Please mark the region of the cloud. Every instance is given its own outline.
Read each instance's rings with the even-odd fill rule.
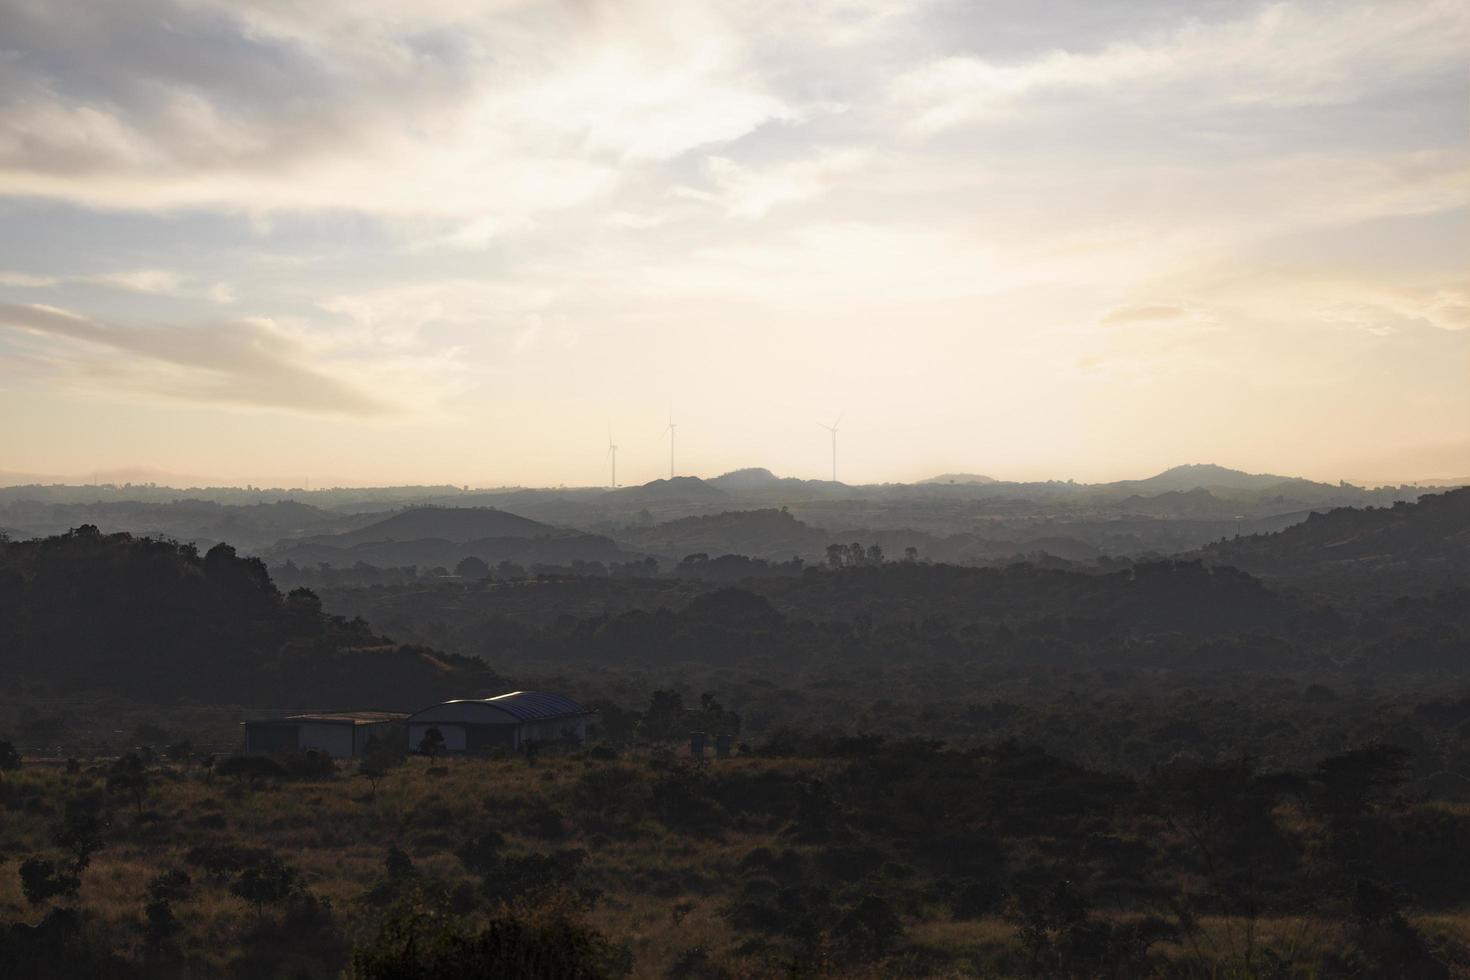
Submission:
[[[1139,322],[1152,322],[1182,319],[1189,316],[1189,311],[1180,306],[1164,304],[1152,304],[1121,307],[1114,309],[1101,318],[1102,324],[1123,324]]]
[[[39,275],[7,271],[0,271],[0,285],[21,288],[46,288],[54,286],[63,281],[62,277],[47,275]]]
[[[1427,0],[1423,3],[1352,5],[1277,3],[1225,24],[1192,23],[1146,38],[1113,43],[1093,51],[1055,50],[1021,60],[1001,61],[967,54],[938,57],[897,76],[889,89],[892,104],[910,114],[911,127],[927,135],[960,126],[1018,119],[1041,108],[1094,98],[1185,116],[1229,106],[1300,107],[1347,103],[1444,72],[1459,70],[1470,33],[1470,15],[1458,0]]]
[[[0,36],[28,56],[0,61],[0,194],[47,197],[113,209],[216,208],[246,212],[356,210],[375,214],[465,216],[470,227],[578,205],[608,191],[627,164],[670,159],[697,147],[734,140],[773,120],[796,118],[798,111],[770,92],[745,59],[745,41],[710,5],[588,2],[530,9],[518,4],[427,3],[412,13],[376,3],[253,4],[143,0],[126,10],[69,0],[19,0],[0,16]]]
[[[140,269],[131,271],[107,273],[86,277],[86,281],[102,284],[133,292],[168,295],[178,295],[183,289],[183,279],[178,273],[163,269]]]
[[[18,288],[49,289],[75,284],[98,286],[128,292],[171,297],[201,297],[220,304],[234,303],[236,299],[232,286],[225,282],[203,283],[175,270],[156,268],[141,268],[86,274],[45,275],[0,271],[0,285]]]
[[[53,367],[77,380],[122,391],[187,402],[281,409],[317,414],[379,416],[395,413],[395,406],[357,384],[341,370],[322,366],[311,346],[268,320],[244,319],[211,324],[142,326],[100,321],[49,305],[0,304],[0,325],[47,344],[43,356]]]
[[[714,204],[731,217],[753,219],[762,217],[775,207],[818,197],[825,193],[832,182],[859,169],[870,160],[872,154],[858,149],[822,150],[807,158],[764,168],[748,167],[724,156],[710,156],[705,161],[705,171],[715,189],[707,190],[685,186],[674,189],[678,196]]]

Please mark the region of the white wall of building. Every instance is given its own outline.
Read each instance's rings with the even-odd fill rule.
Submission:
[[[299,726],[298,742],[300,750],[313,749],[325,752],[332,757],[349,757],[353,755],[353,732],[352,725],[323,723],[302,722]]]

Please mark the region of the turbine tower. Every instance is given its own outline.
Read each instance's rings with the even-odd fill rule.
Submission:
[[[670,408],[670,419],[666,430],[669,434],[670,446],[670,480],[674,479],[675,473],[675,431],[677,427],[673,420],[672,405]]]
[[[828,430],[831,436],[832,469],[831,482],[837,483],[837,439],[838,427],[842,418],[841,412],[832,425],[827,425],[823,423],[818,423],[820,427]]]
[[[609,441],[607,457],[610,461],[611,466],[610,483],[611,488],[617,489],[616,474],[616,459],[618,447],[613,441],[611,430],[609,432]]]

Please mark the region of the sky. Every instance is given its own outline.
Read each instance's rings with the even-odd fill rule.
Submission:
[[[830,424],[839,418],[838,478],[848,482],[902,481],[961,471],[1012,479],[1140,477],[1185,462],[1322,478],[1390,482],[1470,475],[1470,12],[1463,0],[1310,3],[963,0],[662,0],[312,0],[0,0],[0,473],[59,477],[129,473],[284,486],[350,484],[605,485],[612,439],[622,485],[668,476],[670,413],[680,476],[762,465],[786,476],[830,475]]]

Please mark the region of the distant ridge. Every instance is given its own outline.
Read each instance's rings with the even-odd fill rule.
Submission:
[[[1401,583],[1402,576],[1412,569],[1421,575],[1440,575],[1445,585],[1462,585],[1470,574],[1470,487],[1421,496],[1416,503],[1399,502],[1389,507],[1339,508],[1310,514],[1306,520],[1275,533],[1244,536],[1207,545],[1200,553],[1212,563],[1233,565],[1253,574],[1267,575],[1360,572]]]
[[[532,538],[558,533],[553,526],[493,508],[414,507],[352,531],[326,537],[304,539],[303,543],[320,541],[338,547],[346,547],[372,542],[435,539],[453,542],[464,542],[490,538]]]
[[[708,481],[710,483],[725,489],[741,489],[767,487],[778,484],[782,481],[771,470],[761,467],[751,467],[739,469],[725,473]]]
[[[1219,488],[1237,490],[1258,490],[1284,483],[1315,483],[1299,478],[1270,474],[1253,474],[1213,464],[1186,464],[1170,468],[1152,477],[1139,480],[1118,481],[1111,486],[1156,493],[1161,492]]]
[[[987,475],[970,473],[947,473],[919,481],[919,485],[953,484],[960,485],[987,485],[1001,482]]]

